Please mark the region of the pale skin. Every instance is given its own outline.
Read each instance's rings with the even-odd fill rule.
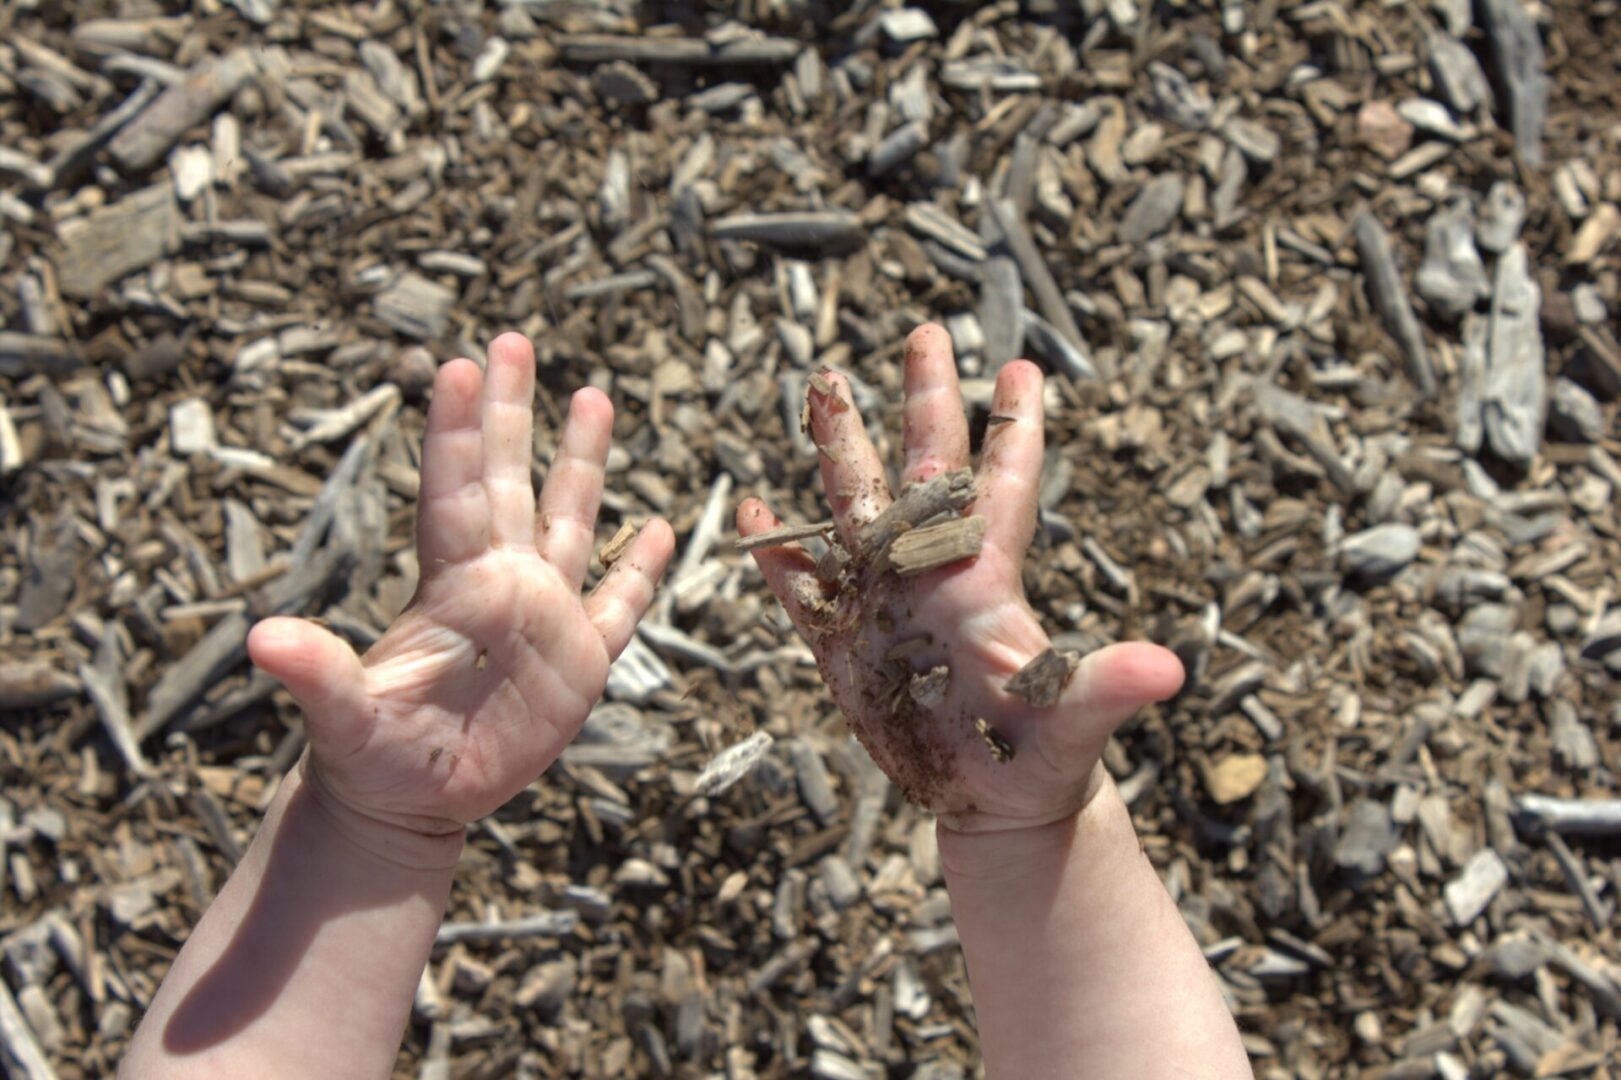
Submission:
[[[600,391],[577,392],[537,507],[531,479],[534,354],[526,339],[509,333],[491,344],[485,372],[465,358],[440,368],[427,421],[417,531],[421,580],[415,599],[363,659],[315,623],[273,618],[256,626],[248,642],[254,664],[280,679],[303,709],[309,752],[283,786],[241,864],[187,941],[133,1038],[121,1071],[129,1077],[384,1077],[392,1070],[415,989],[443,914],[466,825],[495,810],[536,779],[574,737],[603,688],[609,663],[626,645],[674,548],[674,535],[663,520],[650,520],[592,593],[580,595],[591,554],[614,410]]]
[[[608,665],[628,641],[674,548],[669,525],[651,520],[595,590],[583,596],[613,416],[609,401],[595,390],[577,393],[538,506],[531,486],[533,353],[525,339],[508,334],[491,345],[485,371],[462,359],[440,369],[428,418],[417,526],[422,579],[414,601],[364,659],[314,623],[280,618],[256,626],[248,644],[254,663],[283,682],[304,711],[309,752],[283,785],[245,857],[186,943],[133,1038],[122,1072],[129,1076],[388,1076],[444,908],[465,828],[534,781],[574,737],[603,688]],[[1242,1045],[1201,953],[1140,849],[1127,812],[1097,762],[1110,731],[1140,707],[1176,692],[1182,673],[1171,653],[1146,644],[1117,645],[1086,658],[1055,708],[1038,710],[1009,697],[1001,687],[1048,639],[1021,592],[1019,569],[1033,532],[1042,443],[1041,373],[1020,361],[1000,372],[989,433],[970,512],[987,518],[985,548],[976,559],[903,583],[877,583],[830,624],[808,556],[795,545],[757,549],[759,567],[813,648],[835,698],[878,763],[940,816],[940,853],[969,968],[989,1076],[1250,1076]],[[947,337],[928,325],[907,339],[903,483],[968,464],[968,437]],[[840,377],[830,376],[828,393],[811,393],[812,429],[839,532],[860,563],[858,532],[890,500],[882,468]],[[894,674],[888,651],[927,632],[927,648],[907,663],[948,662],[953,672],[945,701],[933,711],[888,714],[872,705]],[[971,724],[988,721],[1016,750],[1011,762],[994,762]],[[778,524],[758,499],[739,506],[738,530],[746,536]],[[920,747],[933,755],[925,778],[907,756]]]
[[[901,786],[937,813],[941,860],[967,962],[987,1072],[992,1077],[1157,1076],[1246,1077],[1252,1075],[1237,1030],[1202,953],[1138,844],[1129,815],[1098,760],[1112,731],[1140,708],[1175,694],[1184,676],[1178,660],[1164,648],[1144,643],[1116,644],[1085,657],[1055,707],[1037,709],[1005,691],[1007,680],[1050,643],[1021,589],[1021,565],[1035,529],[1044,422],[1042,374],[1034,364],[1016,360],[999,372],[970,513],[986,517],[984,546],[978,557],[903,581],[857,573],[855,587],[840,596],[817,579],[814,561],[793,545],[756,549],[760,569],[817,656],[830,690],[869,752]],[[969,466],[969,436],[948,335],[930,324],[909,335],[905,351],[902,486]],[[822,478],[841,541],[861,564],[860,531],[892,501],[883,468],[842,378],[828,372],[825,392],[810,392],[811,433],[822,453]],[[946,664],[951,674],[945,698],[934,710],[893,707],[899,645],[902,675]],[[778,520],[757,498],[738,507],[738,528],[744,536],[774,528]],[[996,760],[974,721],[983,719],[1014,751],[1010,761]]]

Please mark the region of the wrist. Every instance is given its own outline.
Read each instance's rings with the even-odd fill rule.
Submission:
[[[1089,781],[1089,793],[1080,808],[1070,815],[1042,824],[996,831],[963,830],[953,827],[943,819],[937,823],[937,843],[942,868],[948,887],[982,882],[1002,886],[1043,878],[1090,847],[1101,847],[1097,842],[1122,832],[1135,836],[1127,809],[1113,781],[1100,763]]]
[[[288,796],[305,804],[312,825],[327,830],[369,860],[398,869],[415,872],[442,873],[453,871],[459,860],[465,840],[465,828],[457,823],[432,819],[383,816],[352,805],[336,793],[322,775],[319,766],[307,752],[284,782],[292,787]]]

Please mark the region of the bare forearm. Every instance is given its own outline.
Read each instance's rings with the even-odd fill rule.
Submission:
[[[1070,1077],[1074,1075],[1248,1077],[1252,1074],[1235,1026],[1202,953],[1140,847],[1128,814],[1112,784],[1106,784],[1079,817],[1024,835],[963,835],[941,828],[941,857],[968,966],[988,1075],[994,1078]]]
[[[460,838],[431,838],[412,852],[412,869],[356,842],[307,787],[301,770],[293,770],[247,853],[180,953],[134,1037],[122,1068],[125,1077],[388,1076],[395,1061],[413,994],[443,915]]]

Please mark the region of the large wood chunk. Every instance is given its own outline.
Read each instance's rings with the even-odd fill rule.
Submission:
[[[982,548],[986,522],[986,518],[974,516],[956,518],[905,532],[894,540],[888,551],[889,564],[900,576],[910,576],[976,556]]]
[[[378,294],[375,301],[378,318],[402,334],[418,339],[431,340],[443,334],[449,314],[456,297],[453,291],[413,272],[407,272]]]
[[[56,262],[61,291],[72,298],[88,299],[129,273],[145,267],[179,249],[181,217],[171,185],[164,183],[143,189],[87,217],[74,219],[63,224],[58,233],[65,248]]]
[[[168,151],[188,129],[208,118],[235,94],[254,73],[255,65],[247,50],[236,50],[220,58],[202,63],[192,68],[185,78],[169,87],[109,143],[108,151],[121,170],[130,173],[142,172],[161,162]]]

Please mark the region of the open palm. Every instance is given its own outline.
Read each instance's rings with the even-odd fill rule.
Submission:
[[[314,622],[274,618],[256,626],[248,642],[256,665],[282,680],[304,709],[314,779],[344,806],[374,820],[435,832],[457,827],[495,810],[540,774],[576,734],[604,687],[608,666],[627,643],[673,550],[673,533],[663,520],[650,521],[590,596],[579,592],[589,565],[613,418],[612,404],[596,389],[576,393],[537,511],[531,478],[534,354],[526,338],[508,333],[491,344],[486,371],[464,358],[442,366],[436,379],[423,450],[417,534],[421,579],[412,602],[363,659]]]
[[[1022,591],[1021,565],[1035,527],[1044,420],[1042,374],[1034,364],[1017,360],[999,372],[971,513],[987,519],[979,556],[908,578],[881,571],[861,548],[861,531],[892,502],[880,461],[841,376],[825,375],[830,391],[810,393],[811,430],[822,455],[820,470],[841,543],[853,557],[845,587],[835,589],[817,575],[816,563],[800,547],[776,546],[755,549],[758,564],[797,627],[813,648],[828,686],[864,747],[907,795],[959,831],[994,831],[1037,826],[1075,814],[1094,791],[1094,771],[1113,728],[1144,704],[1172,695],[1183,679],[1180,665],[1169,651],[1147,644],[1119,644],[1086,657],[1055,707],[1037,708],[1004,690],[1009,679],[1051,643]],[[969,440],[949,338],[937,325],[914,330],[906,345],[902,484],[918,483],[968,465]],[[744,537],[777,527],[778,521],[759,499],[740,505],[737,526]],[[943,666],[950,672],[942,698],[914,697],[913,678]]]

